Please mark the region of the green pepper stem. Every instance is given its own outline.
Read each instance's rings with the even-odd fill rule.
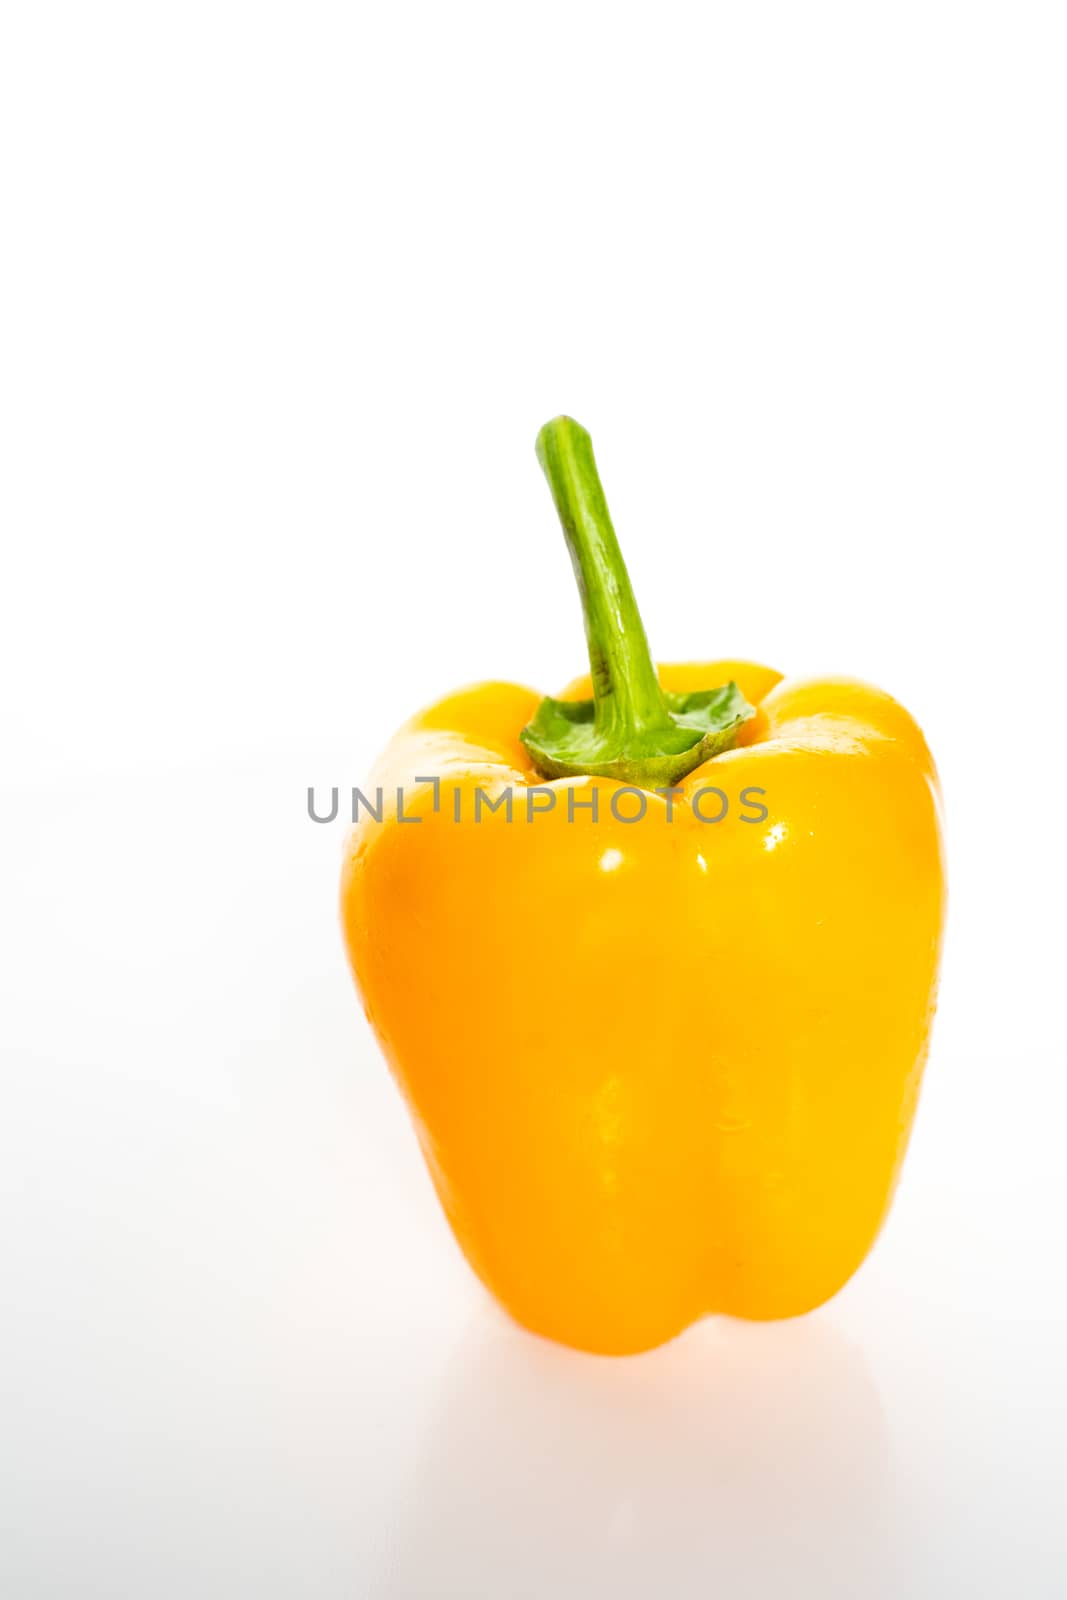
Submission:
[[[603,494],[588,433],[569,417],[557,417],[540,431],[536,449],[559,514],[580,591],[592,676],[593,698],[559,700],[546,696],[519,736],[539,774],[550,779],[584,774],[654,789],[666,787],[732,745],[754,711],[734,683],[690,691],[666,693],[660,687],[634,596]]]
[[[570,417],[560,416],[546,424],[537,436],[536,451],[556,505],[578,583],[585,623],[595,705],[596,732],[626,734],[671,726],[671,719],[651,658],[647,638],[604,496],[588,432]]]

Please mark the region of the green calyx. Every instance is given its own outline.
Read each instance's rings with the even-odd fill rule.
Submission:
[[[520,736],[540,773],[549,778],[589,774],[651,789],[670,787],[701,764],[730,747],[754,710],[734,683],[684,694],[665,692],[658,683],[646,636],[598,476],[589,433],[571,418],[559,417],[544,426],[535,447],[555,502],[573,564],[583,607],[594,695],[592,700],[564,701],[546,697]]]

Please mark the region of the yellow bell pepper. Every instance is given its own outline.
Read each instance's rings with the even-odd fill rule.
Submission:
[[[537,448],[556,499],[582,593],[593,676],[550,701],[513,684],[489,683],[448,696],[411,720],[387,749],[345,854],[341,917],[357,988],[408,1106],[440,1201],[469,1263],[515,1319],[536,1332],[589,1351],[628,1353],[660,1344],[708,1312],[762,1320],[802,1314],[833,1296],[864,1260],[886,1215],[909,1137],[934,1015],[945,896],[938,776],[918,726],[890,696],[852,680],[792,681],[762,666],[736,661],[654,668],[584,430],[564,417],[542,429]]]

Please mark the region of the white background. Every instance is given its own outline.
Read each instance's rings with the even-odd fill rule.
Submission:
[[[0,771],[3,946],[0,970],[0,1588],[5,1596],[515,1600],[632,1595],[1054,1596],[1067,1585],[1064,1223],[1063,644],[1067,318],[1065,23],[1057,5],[610,5],[5,5],[0,26],[0,518]],[[940,761],[948,806],[952,905],[941,1015],[912,1153],[890,1226],[859,1278],[817,1316],[765,1329],[709,1322],[655,1355],[616,1363],[568,1354],[514,1331],[474,1284],[439,1215],[398,1098],[363,1021],[342,960],[334,906],[342,831],[307,821],[306,787],[356,784],[395,724],[449,686],[492,675],[554,689],[583,665],[580,619],[563,545],[531,448],[538,425],[562,409],[590,427],[654,648],[663,659],[745,654],[789,672],[842,671],[880,682],[917,714]]]

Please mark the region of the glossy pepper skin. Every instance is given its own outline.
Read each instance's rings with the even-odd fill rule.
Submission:
[[[911,716],[885,693],[850,680],[792,681],[751,663],[661,667],[663,688],[683,692],[733,680],[755,711],[730,747],[679,779],[671,797],[631,783],[626,796],[615,778],[577,774],[545,779],[518,735],[537,716],[539,695],[512,684],[487,683],[440,700],[400,730],[374,776],[388,807],[381,823],[366,818],[349,837],[343,872],[342,917],[349,958],[370,1020],[407,1102],[439,1198],[468,1261],[497,1298],[526,1328],[584,1350],[623,1354],[659,1345],[708,1312],[762,1320],[805,1313],[833,1295],[863,1262],[885,1218],[909,1136],[931,1033],[945,900],[939,788],[931,756]],[[475,815],[476,789],[497,797],[510,786],[514,808]],[[526,790],[541,790],[527,822]],[[589,695],[588,679],[563,697]]]

